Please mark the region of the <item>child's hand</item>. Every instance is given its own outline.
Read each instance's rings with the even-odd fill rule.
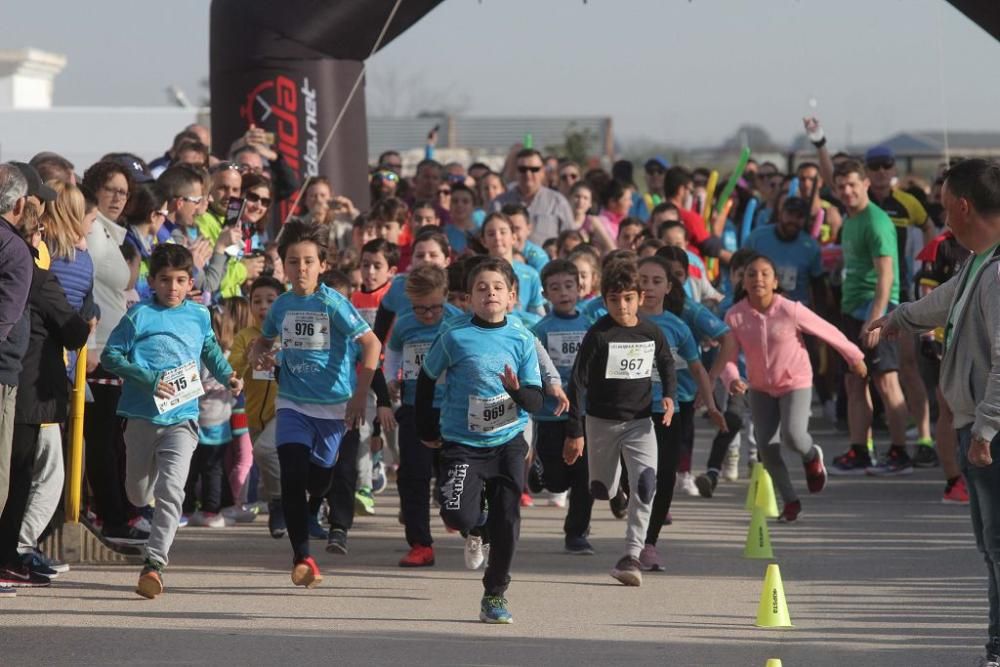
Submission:
[[[442,447],[442,443],[440,439],[432,441],[421,441],[424,446],[431,449],[439,449]]]
[[[850,367],[850,371],[857,376],[861,378],[867,377],[868,372],[867,367],[863,359]]]
[[[397,427],[397,423],[393,411],[391,407],[377,407],[377,418],[382,428],[383,432],[389,432],[394,431]]]
[[[747,384],[741,379],[737,379],[732,382],[729,389],[731,395],[741,395],[745,394],[748,388]]]
[[[272,349],[268,351],[254,354],[257,350],[251,347],[251,356],[250,360],[251,366],[254,370],[263,371],[268,371],[272,369],[276,366],[276,351]]]
[[[156,397],[162,399],[167,399],[173,396],[176,392],[175,387],[170,384],[159,380],[154,392]]]
[[[382,450],[384,446],[384,442],[381,436],[371,436],[369,444],[369,451],[373,454]]]
[[[509,365],[506,365],[503,374],[497,374],[503,386],[509,393],[518,391],[520,387],[519,379]]]
[[[346,405],[345,420],[348,429],[357,428],[365,423],[365,418],[367,406],[367,395],[363,393],[353,395]]]
[[[662,399],[662,404],[664,411],[662,422],[665,426],[669,426],[672,420],[674,413],[674,403],[672,398],[666,397]]]
[[[229,383],[230,391],[234,397],[239,395],[243,390],[243,380],[234,374],[230,377]]]
[[[562,388],[561,384],[548,384],[546,387],[546,393],[555,398],[557,405],[553,412],[554,416],[559,416],[566,412],[570,406],[569,400]]]
[[[584,450],[585,442],[584,437],[567,437],[564,442],[563,455],[564,462],[568,465],[573,465],[582,455]]]
[[[716,407],[713,406],[708,408],[708,412],[707,413],[710,420],[716,425],[720,432],[724,433],[728,433],[728,426],[723,415]]]
[[[388,389],[391,400],[396,401],[400,401],[401,384],[398,380],[393,380],[388,383]]]

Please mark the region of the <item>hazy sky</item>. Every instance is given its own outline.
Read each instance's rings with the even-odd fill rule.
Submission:
[[[394,110],[404,116],[440,104],[473,115],[612,115],[617,136],[625,140],[642,137],[683,145],[715,143],[744,123],[762,124],[776,139],[787,140],[801,130],[801,119],[812,97],[831,137],[870,141],[898,131],[942,128],[998,130],[1000,44],[942,0],[587,0],[448,0],[369,61],[369,112]],[[205,95],[198,83],[208,75],[208,0],[169,0],[160,2],[51,0],[46,4],[6,1],[0,7],[0,25],[7,27],[3,48],[34,47],[66,54],[70,63],[56,81],[57,105],[157,105],[166,102],[165,87],[174,82],[194,101]],[[387,16],[391,0],[364,0],[385,5]]]

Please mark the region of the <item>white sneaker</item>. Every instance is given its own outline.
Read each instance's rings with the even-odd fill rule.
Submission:
[[[483,564],[486,557],[483,543],[480,536],[469,535],[466,540],[464,556],[466,568],[472,570],[479,569]]]
[[[690,496],[700,496],[700,492],[698,490],[691,472],[687,472],[678,474],[678,481],[681,490]]]
[[[548,506],[560,508],[564,508],[567,506],[568,498],[568,491],[564,492],[558,493],[550,493],[548,501]]]
[[[197,510],[190,518],[190,525],[195,526],[209,528],[223,528],[235,525],[235,521],[226,517],[220,513],[205,513]]]
[[[235,505],[221,509],[221,513],[227,520],[231,520],[236,523],[250,523],[256,520],[258,514],[252,509],[255,505],[245,506],[241,506]]]
[[[142,516],[135,523],[133,527],[137,530],[148,533],[151,531],[151,522],[146,517]]]
[[[740,453],[738,448],[734,447],[730,447],[725,457],[722,467],[721,476],[728,481],[735,481],[739,479],[739,467]]]

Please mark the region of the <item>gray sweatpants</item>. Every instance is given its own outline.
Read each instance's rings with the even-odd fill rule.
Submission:
[[[127,424],[124,436],[126,445],[126,493],[130,502],[138,508],[148,505],[155,500],[155,508],[149,540],[146,546],[147,557],[166,565],[168,561],[168,553],[176,533],[185,493],[184,489],[193,455],[198,443],[198,427],[193,420],[167,426],[160,426],[143,419],[130,418]]]
[[[14,418],[17,390],[17,386],[13,386],[0,384],[0,514],[5,506],[9,490],[13,432],[14,426]]]
[[[803,462],[811,460],[814,455],[813,442],[808,430],[811,413],[812,388],[804,388],[791,391],[778,397],[751,389],[748,395],[755,435],[764,465],[771,477],[776,489],[786,503],[798,500],[781,454],[781,445],[770,442],[780,425],[780,442],[800,455]]]
[[[63,458],[61,429],[59,424],[43,424],[39,431],[37,449],[33,469],[33,475],[26,508],[20,528],[18,549],[22,553],[27,553],[36,547],[39,538],[51,519],[61,499],[65,477]]]
[[[653,424],[650,418],[632,420],[626,422],[607,420],[587,415],[585,419],[586,440],[591,493],[595,499],[607,499],[618,487],[621,474],[621,459],[623,458],[627,469],[631,488],[628,504],[626,539],[626,554],[638,558],[643,547],[656,486],[657,446]]]
[[[250,435],[253,446],[253,456],[259,472],[262,491],[261,497],[268,502],[281,498],[280,475],[280,464],[276,447],[276,418],[272,418],[265,426],[263,430],[250,429]]]

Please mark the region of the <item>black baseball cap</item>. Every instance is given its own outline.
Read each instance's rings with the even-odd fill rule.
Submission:
[[[10,164],[18,168],[28,183],[28,196],[34,196],[43,202],[50,202],[55,200],[57,196],[56,191],[43,183],[40,176],[33,166],[23,162],[11,162]]]

